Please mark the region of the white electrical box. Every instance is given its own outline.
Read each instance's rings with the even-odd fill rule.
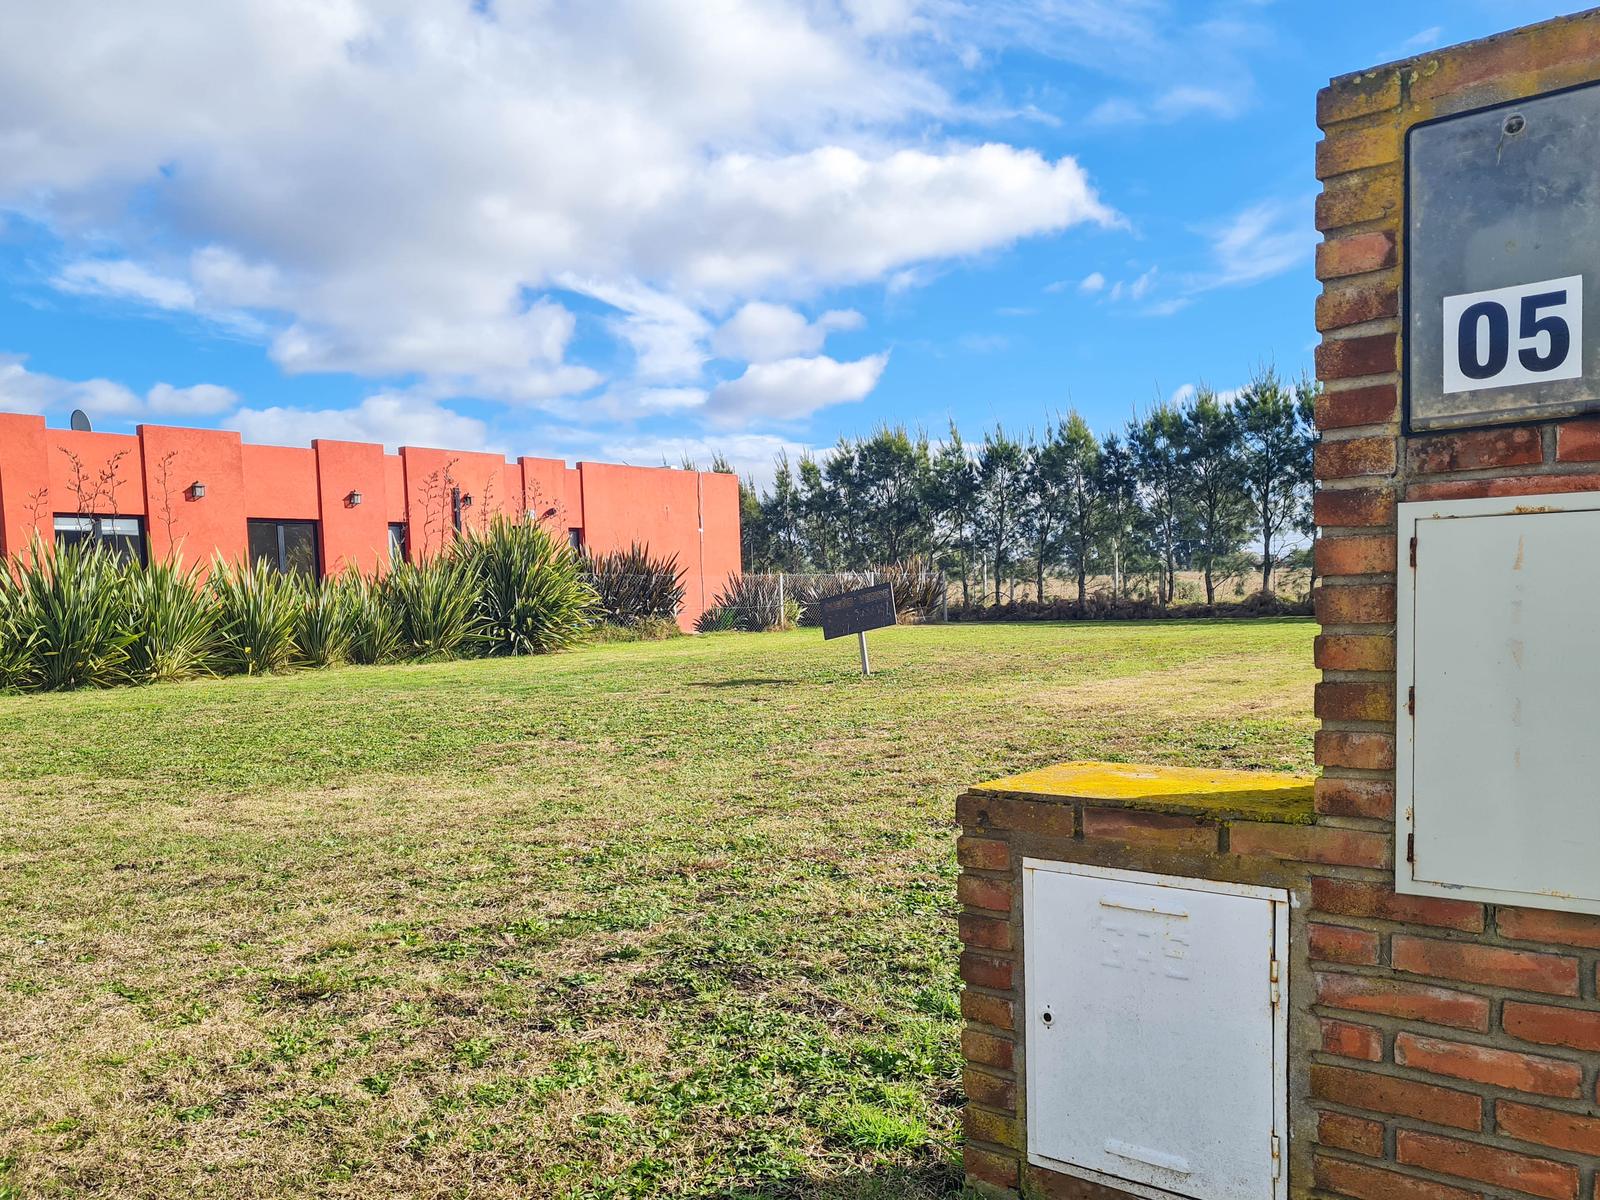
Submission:
[[[1397,890],[1600,914],[1600,515],[1600,493],[1400,504],[1397,606],[1397,805],[1405,853],[1397,853]]]
[[[1024,860],[1027,1128],[1029,1162],[1141,1195],[1209,1200],[1278,1200],[1288,1194],[1285,1169],[1288,893],[1275,889],[1028,859]]]

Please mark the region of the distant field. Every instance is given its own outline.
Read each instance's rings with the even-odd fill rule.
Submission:
[[[959,1084],[952,800],[964,784],[1065,758],[1102,757],[1244,767],[1308,768],[1312,735],[1309,621],[903,628],[873,635],[875,678],[857,677],[854,640],[824,644],[816,630],[605,646],[550,658],[347,670],[0,701],[0,1200],[39,1196],[933,1197],[957,1188]]]

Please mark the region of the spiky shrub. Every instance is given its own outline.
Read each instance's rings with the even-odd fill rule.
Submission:
[[[352,620],[345,589],[332,580],[316,580],[300,583],[294,638],[299,661],[307,666],[325,667],[348,661],[352,637]]]
[[[584,638],[597,613],[597,592],[582,578],[581,561],[566,542],[558,539],[538,523],[498,518],[488,528],[459,542],[456,555],[470,570],[475,592],[479,637],[487,654],[512,655],[542,653],[570,647]]]
[[[703,612],[695,621],[696,632],[704,634],[709,633],[736,631],[739,627],[738,618],[734,609],[715,604]]]
[[[747,632],[760,632],[793,628],[798,617],[798,607],[778,576],[757,574],[730,574],[713,603],[713,609],[725,610],[728,615],[717,617],[717,629],[730,627],[722,623],[732,620],[731,628]]]
[[[300,587],[295,579],[258,560],[248,566],[227,564],[219,557],[214,561],[209,587],[217,607],[218,646],[216,660],[219,669],[227,673],[262,674],[284,670],[291,666],[296,656],[295,634],[300,602]]]
[[[136,682],[172,681],[208,672],[218,641],[218,621],[215,594],[203,586],[198,565],[187,569],[175,558],[125,570],[132,637],[128,647],[128,676]]]
[[[31,673],[37,631],[36,622],[32,619],[31,608],[28,598],[8,563],[0,560],[0,692],[22,688]]]
[[[887,582],[892,585],[896,610],[901,616],[925,619],[938,611],[944,599],[946,582],[942,571],[931,558],[916,556],[880,567],[874,572],[878,582]]]
[[[652,619],[675,621],[683,600],[685,571],[679,567],[677,554],[662,557],[652,556],[647,545],[634,542],[628,549],[586,556],[583,567],[587,580],[597,593],[599,608],[605,621],[613,625],[630,626]]]
[[[452,658],[473,650],[478,628],[473,566],[458,554],[439,555],[420,564],[398,563],[385,581],[384,590],[397,620],[401,656],[428,659]]]
[[[24,560],[17,565],[17,584],[22,594],[23,623],[32,647],[21,683],[24,687],[51,690],[109,686],[126,681],[131,632],[126,578],[116,558],[93,541],[47,548],[36,535]]]
[[[339,577],[333,584],[343,592],[349,623],[348,658],[353,663],[370,665],[394,661],[401,656],[402,640],[399,616],[388,592],[377,578],[352,571]]]

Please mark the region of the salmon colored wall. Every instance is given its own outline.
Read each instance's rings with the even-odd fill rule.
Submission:
[[[704,593],[701,602],[702,608],[709,606],[730,576],[742,573],[741,511],[738,478],[733,475],[721,473],[701,473],[704,535],[702,540]]]
[[[247,517],[319,521],[323,566],[330,574],[349,566],[382,571],[388,564],[388,522],[407,521],[413,562],[451,541],[449,488],[452,482],[475,501],[463,516],[466,527],[481,530],[500,513],[519,518],[530,509],[559,536],[578,528],[587,546],[600,553],[643,541],[658,555],[676,554],[687,578],[683,624],[688,628],[740,564],[738,483],[732,476],[588,463],[569,468],[561,460],[525,457],[510,463],[496,454],[407,447],[391,456],[375,445],[318,439],[310,449],[243,445],[237,433],[146,425],[133,436],[49,430],[41,417],[0,413],[0,548],[10,555],[21,551],[35,527],[49,541],[52,515],[79,510],[64,447],[77,455],[92,478],[121,450],[115,508],[120,514],[145,516],[150,556],[159,559],[181,543],[186,562],[207,561],[215,551],[234,562],[245,558]],[[205,497],[191,500],[187,490],[196,480],[206,485]],[[362,505],[346,505],[350,491],[362,492]],[[109,500],[95,510],[111,512]]]
[[[46,446],[46,425],[43,417],[17,414],[0,414],[0,551],[7,555],[22,554],[35,530],[48,542],[53,537]]]
[[[496,515],[519,513],[522,496],[520,484],[509,497],[504,459],[496,454],[404,447],[399,450],[405,464],[406,519],[410,525],[411,551],[414,560],[431,557],[452,541],[451,487],[459,487],[464,496],[471,496],[473,503],[462,514],[463,529],[484,529]]]
[[[684,610],[680,621],[687,629],[715,598],[728,574],[740,569],[739,508],[736,478],[665,468],[644,468],[581,462],[585,545],[597,554],[628,547],[635,542],[647,544],[654,555],[677,554],[679,566],[686,572]]]
[[[389,564],[388,537],[387,458],[380,445],[319,439],[313,442],[321,515],[321,556],[324,572],[333,575],[350,567],[365,572],[385,572]],[[361,492],[361,503],[352,507],[347,500],[352,492]]]
[[[572,506],[568,503],[566,494],[568,469],[561,460],[527,457],[523,457],[520,462],[524,484],[524,509],[552,532],[565,539],[568,530],[579,523],[571,519]]]
[[[141,447],[134,436],[66,430],[47,430],[45,435],[50,511],[57,514],[92,513],[100,515],[144,515],[145,509]]]
[[[407,499],[405,481],[405,467],[403,459],[397,454],[384,454],[383,459],[385,490],[385,509],[386,523],[404,523],[407,519]]]
[[[246,554],[246,502],[241,438],[236,432],[143,425],[137,430],[144,452],[146,494],[149,498],[148,543],[152,559],[164,558],[174,546],[180,548],[185,562],[208,561],[215,552],[230,561],[242,561]],[[192,500],[187,491],[194,482],[205,484],[205,497]]]
[[[565,483],[564,492],[564,500],[569,528],[583,528],[585,524],[585,513],[582,474],[578,468],[564,468]]]
[[[243,481],[246,511],[249,517],[315,521],[321,518],[317,474],[317,457],[313,449],[246,444],[242,446]]]

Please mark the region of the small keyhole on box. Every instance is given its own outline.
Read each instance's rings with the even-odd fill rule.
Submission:
[[[1503,127],[1504,134],[1513,136],[1521,132],[1525,127],[1525,118],[1520,114],[1511,114],[1505,121]]]
[[[1048,1026],[1053,1024],[1053,1016],[1052,1012],[1048,1010],[1044,1010],[1041,1015],[1042,1023]]]

